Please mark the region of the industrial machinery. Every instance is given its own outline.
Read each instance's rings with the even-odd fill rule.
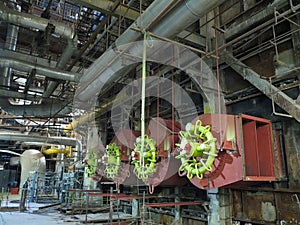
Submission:
[[[100,170],[104,177],[114,181],[117,184],[131,185],[136,184],[136,178],[132,172],[133,167],[130,163],[130,155],[134,148],[134,144],[137,137],[140,136],[140,131],[137,131],[125,129],[120,129],[115,135],[111,142],[107,145],[106,150],[101,160],[101,168]]]
[[[176,159],[173,154],[176,148],[175,144],[179,142],[179,132],[182,128],[181,124],[175,121],[162,119],[163,118],[152,118],[150,122],[146,131],[145,141],[143,150],[141,144],[141,138],[138,138],[135,144],[135,148],[132,154],[132,163],[134,166],[134,172],[139,179],[143,180],[144,183],[149,186],[149,192],[153,193],[155,186],[162,185],[182,185],[186,183],[186,179],[183,179],[178,176],[177,171],[180,165],[180,161]]]
[[[179,174],[186,177],[196,186],[202,189],[209,189],[227,186],[234,187],[245,185],[245,182],[254,181],[275,181],[274,162],[274,158],[272,146],[272,139],[271,124],[269,120],[255,117],[242,114],[237,116],[233,115],[211,114],[203,114],[196,118],[190,123],[186,124],[185,131],[180,132],[179,154],[175,158],[180,159],[181,163],[179,170]]]

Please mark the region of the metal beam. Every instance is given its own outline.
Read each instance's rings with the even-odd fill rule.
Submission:
[[[75,2],[79,4],[87,7],[91,9],[99,11],[105,14],[112,15],[123,16],[128,19],[135,20],[139,17],[140,13],[139,11],[133,9],[126,6],[122,4],[119,5],[113,10],[115,3],[115,2],[108,0],[73,0],[73,2]]]
[[[269,82],[260,78],[260,75],[254,71],[246,65],[240,61],[231,54],[226,54],[224,58],[224,61],[239,74],[246,80],[248,81],[259,90],[269,98],[272,100],[279,106],[288,113],[299,122],[300,122],[300,105],[295,100],[291,98]]]
[[[57,137],[39,136],[24,134],[13,133],[9,133],[1,132],[0,135],[0,140],[12,141],[31,142],[38,142],[51,144],[64,145],[76,146],[76,140],[75,138]]]
[[[283,0],[277,0],[279,1],[275,1],[270,4],[264,9],[240,23],[238,24],[234,24],[225,31],[224,38],[228,39],[243,33],[247,31],[249,28],[254,26],[260,23],[270,16],[274,15],[274,11],[279,9],[287,5],[289,1]],[[272,21],[276,19],[272,18]]]
[[[179,206],[194,205],[201,205],[205,202],[199,202],[196,201],[192,202],[171,202],[155,203],[147,203],[146,206],[149,207],[164,207]]]

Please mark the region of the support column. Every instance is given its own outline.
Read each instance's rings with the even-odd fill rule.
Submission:
[[[138,217],[140,215],[139,212],[139,200],[137,199],[132,199],[132,217]],[[133,186],[132,189],[132,194],[138,194],[138,186]]]
[[[179,206],[175,206],[175,220],[177,225],[182,225],[181,209],[181,207]],[[176,186],[175,189],[175,202],[179,202],[181,201],[180,199],[181,187]]]
[[[229,189],[221,189],[215,188],[217,189],[208,190],[207,193],[208,198],[210,199],[209,208],[210,211],[208,217],[208,225],[224,225],[231,224],[231,207],[230,194]]]
[[[300,33],[299,31],[292,34],[293,50],[295,62],[295,67],[300,67]],[[294,30],[299,29],[300,21],[300,16],[298,14],[294,17],[293,21],[295,22],[295,24],[291,23],[290,22],[291,30]],[[297,100],[296,98],[296,103],[300,105],[300,96],[299,94]],[[298,81],[300,81],[300,75],[298,72],[297,75]],[[300,87],[299,88],[300,90]]]

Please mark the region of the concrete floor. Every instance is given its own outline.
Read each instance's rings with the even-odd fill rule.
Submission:
[[[58,206],[51,208],[47,208],[40,210],[39,207],[46,206],[50,204],[31,203],[27,203],[26,206],[27,212],[19,212],[19,202],[20,196],[18,195],[4,194],[1,202],[0,213],[0,225],[57,225],[57,224],[74,225],[84,224],[86,220],[91,222],[88,224],[98,224],[105,223],[109,222],[109,213],[103,213],[71,215],[66,215],[57,210]],[[120,213],[114,212],[113,215],[113,219],[130,219],[132,215],[125,214],[121,212]],[[99,223],[94,223],[90,221],[99,221]]]
[[[4,194],[3,201],[1,202],[0,215],[0,225],[40,225],[45,224],[49,225],[62,224],[66,224],[75,225],[81,223],[71,222],[66,222],[65,220],[72,219],[64,215],[60,214],[57,210],[49,209],[38,212],[39,207],[45,206],[47,204],[30,203],[26,204],[27,211],[23,213],[19,212],[19,202],[20,196],[18,195]]]
[[[65,224],[74,225],[81,224],[83,223],[77,222],[67,222],[66,220],[66,216],[63,215],[58,213],[49,213],[41,215],[40,214],[30,213],[21,213],[17,211],[15,212],[0,212],[0,224],[3,225],[16,225],[20,224],[25,225],[40,225],[44,224],[48,225]]]

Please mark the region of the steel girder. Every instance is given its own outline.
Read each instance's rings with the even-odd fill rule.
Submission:
[[[236,58],[231,54],[226,54],[224,58],[225,62],[240,75],[246,80],[248,81],[259,90],[269,98],[272,100],[279,106],[288,113],[299,122],[300,122],[300,103],[290,97],[266,80],[260,78],[260,75]]]

